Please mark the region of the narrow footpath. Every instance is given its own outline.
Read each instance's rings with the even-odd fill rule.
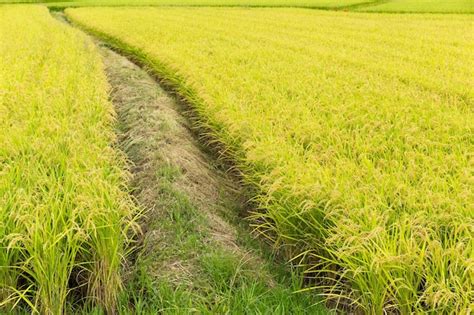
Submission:
[[[142,221],[143,239],[126,276],[128,299],[138,313],[166,312],[171,313],[186,313],[190,312],[220,314],[325,314],[326,310],[318,301],[311,292],[293,293],[300,288],[299,277],[292,275],[287,266],[280,264],[269,248],[259,240],[254,240],[245,218],[248,196],[235,177],[223,171],[223,166],[201,146],[192,131],[188,121],[182,114],[184,107],[175,98],[166,93],[148,73],[125,58],[109,49],[102,43],[98,43],[111,87],[111,95],[118,117],[118,129],[119,143],[131,162],[132,186],[137,202],[145,211],[145,217]]]

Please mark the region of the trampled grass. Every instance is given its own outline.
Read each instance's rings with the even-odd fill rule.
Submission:
[[[0,174],[0,313],[9,313],[20,310],[45,314],[64,314],[81,305],[99,306],[110,312],[114,311],[117,295],[121,287],[120,270],[133,206],[124,186],[127,177],[123,170],[123,158],[110,146],[114,141],[113,125],[114,115],[111,105],[108,101],[107,84],[101,61],[92,42],[82,33],[58,22],[50,16],[46,8],[33,6],[2,6],[0,12]]]
[[[316,283],[330,299],[343,296],[371,314],[396,309],[403,313],[418,312],[446,313],[467,311],[473,298],[473,257],[474,197],[472,176],[473,128],[472,54],[473,50],[472,17],[460,15],[387,15],[321,12],[293,9],[174,9],[88,8],[66,10],[67,14],[73,21],[151,66],[193,104],[204,128],[212,130],[214,137],[224,144],[249,183],[259,188],[260,194],[254,199],[262,209],[253,216],[260,232],[269,237],[292,258],[305,264],[308,274],[326,279]]]

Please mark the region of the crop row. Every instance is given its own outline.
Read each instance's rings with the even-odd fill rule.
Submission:
[[[151,67],[191,103],[201,119],[201,127],[213,131],[213,136],[225,146],[248,183],[259,189],[255,200],[261,209],[252,215],[258,231],[268,237],[292,259],[305,265],[307,274],[320,280],[314,284],[330,299],[348,301],[372,314],[396,309],[404,313],[424,311],[442,313],[467,311],[473,298],[473,260],[474,194],[472,183],[473,122],[472,55],[473,47],[470,16],[356,14],[292,9],[192,9],[89,8],[66,10],[67,16],[77,24],[106,40]]]
[[[300,7],[357,11],[372,12],[412,12],[435,13],[474,13],[474,7],[469,0],[67,0],[63,1],[59,0],[0,0],[0,4],[5,3],[41,3],[53,8],[103,6],[209,6],[220,7],[224,6],[235,7]]]
[[[284,6],[312,7],[319,8],[334,8],[350,6],[358,4],[371,2],[366,0],[298,0],[294,1],[286,0],[65,0],[10,0],[0,0],[0,3],[41,3],[56,6],[92,6],[113,5],[124,6],[122,5],[139,6],[147,5],[170,6]]]
[[[113,132],[114,112],[108,100],[108,88],[101,60],[93,44],[84,34],[53,19],[46,8],[29,6],[0,6],[0,141],[0,312],[11,313],[14,306],[46,314],[63,314],[76,302],[92,305],[100,305],[111,313],[114,309],[117,295],[121,287],[120,271],[128,229],[131,225],[133,205],[124,186],[127,180],[123,157],[110,146],[115,141]]]

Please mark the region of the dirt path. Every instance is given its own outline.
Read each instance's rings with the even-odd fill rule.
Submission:
[[[125,58],[101,45],[101,51],[112,88],[112,98],[119,116],[121,144],[133,163],[132,173],[139,203],[152,206],[160,196],[160,187],[164,179],[168,180],[173,189],[187,196],[195,207],[210,223],[210,240],[235,251],[240,250],[236,243],[236,230],[217,214],[231,203],[235,207],[240,207],[242,192],[237,184],[224,173],[213,166],[213,161],[201,151],[190,130],[187,122],[179,113],[175,100],[167,95],[149,75]],[[160,216],[164,214],[159,206],[154,208],[148,216]]]
[[[128,275],[129,291],[136,292],[137,286],[142,289],[145,283],[148,287],[143,296],[130,298],[136,307],[137,299],[143,302],[154,311],[166,310],[171,312],[194,311],[201,313],[261,313],[286,314],[291,308],[293,313],[321,313],[322,307],[313,305],[317,302],[311,294],[294,294],[300,283],[288,273],[284,266],[277,264],[270,250],[263,244],[253,239],[242,215],[246,213],[246,193],[232,176],[222,171],[214,158],[205,152],[190,130],[189,122],[181,115],[182,106],[162,89],[150,75],[124,57],[99,44],[100,49],[112,89],[111,94],[118,116],[119,128],[119,142],[131,161],[132,185],[138,204],[145,208],[146,216],[142,223],[144,229],[142,246]]]
[[[132,163],[133,185],[138,202],[148,208],[145,229],[145,252],[154,252],[153,248],[167,238],[161,226],[164,218],[174,217],[169,211],[175,207],[162,203],[170,196],[170,191],[186,200],[196,213],[206,224],[200,226],[201,232],[207,233],[207,242],[240,256],[249,255],[248,259],[259,259],[249,254],[247,250],[238,245],[238,233],[235,226],[231,225],[223,216],[237,216],[245,206],[245,193],[232,177],[216,167],[213,159],[206,154],[195,139],[186,120],[179,112],[179,105],[144,71],[124,57],[101,45],[100,49],[112,89],[111,94],[118,115],[120,142]],[[182,262],[176,256],[173,265],[181,265],[185,274],[190,274],[192,267],[190,262]],[[158,217],[160,222],[155,226],[154,222]],[[199,218],[188,218],[192,221]],[[167,246],[161,243],[160,247]]]
[[[108,48],[103,42],[96,42],[102,56],[111,89],[111,96],[117,115],[117,132],[119,145],[130,161],[131,187],[137,203],[145,213],[141,221],[142,234],[132,254],[124,275],[126,287],[119,303],[119,314],[186,314],[190,313],[207,314],[327,314],[326,310],[313,293],[293,293],[301,287],[301,278],[289,270],[289,266],[279,263],[269,246],[252,237],[250,228],[244,218],[248,209],[248,195],[235,177],[225,172],[225,166],[214,158],[200,143],[192,131],[190,123],[184,116],[185,107],[163,89],[147,72],[124,57]],[[57,11],[54,16],[66,23],[63,15]]]

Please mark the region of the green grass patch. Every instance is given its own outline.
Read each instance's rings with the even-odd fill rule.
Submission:
[[[290,9],[151,9],[90,8],[86,9],[69,9],[65,12],[73,21],[150,66],[192,104],[200,117],[202,128],[213,131],[214,138],[224,144],[248,183],[261,192],[254,198],[262,210],[253,215],[258,231],[269,238],[290,257],[306,265],[308,274],[326,279],[316,285],[325,289],[328,299],[343,297],[371,314],[396,309],[403,313],[420,312],[446,313],[467,311],[473,298],[472,276],[465,270],[472,270],[474,192],[470,172],[473,133],[472,46],[470,34],[472,19],[469,15],[388,15],[343,13]]]
[[[45,8],[37,6],[1,6],[0,11],[0,128],[0,243],[0,312],[39,312],[45,314],[61,314],[77,307],[96,306],[111,313],[116,309],[117,298],[122,286],[120,270],[125,253],[125,245],[134,207],[125,188],[127,174],[123,170],[125,164],[120,153],[111,147],[114,142],[114,112],[108,100],[108,87],[100,58],[92,42],[82,33],[54,20]]]

